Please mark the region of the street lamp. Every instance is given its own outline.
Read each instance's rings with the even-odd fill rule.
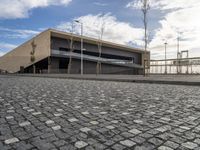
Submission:
[[[165,43],[165,74],[167,74],[167,69],[166,58],[166,54],[167,44],[169,43],[165,42],[164,45]]]
[[[75,22],[81,24],[81,75],[83,75],[83,23],[82,22],[78,20],[74,20]]]
[[[180,63],[179,58],[179,56],[180,52],[179,54],[180,46],[180,38],[178,34],[177,41],[177,74],[179,74],[179,61]]]

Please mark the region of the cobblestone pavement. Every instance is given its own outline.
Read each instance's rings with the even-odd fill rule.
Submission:
[[[0,79],[0,150],[11,149],[25,150],[30,149],[52,150],[56,149],[65,150],[83,149],[90,150],[95,149],[99,150],[104,149],[111,150],[135,150],[149,150],[153,149],[166,150],[180,149],[184,150],[191,149],[200,150],[200,87],[185,86],[144,84],[112,82],[71,80],[60,79],[21,77],[10,77],[2,76]]]

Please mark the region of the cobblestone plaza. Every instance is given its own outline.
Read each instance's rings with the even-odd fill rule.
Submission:
[[[0,150],[9,149],[27,150],[30,149],[35,150],[39,149],[44,150],[55,150],[53,149],[67,150],[82,149],[91,150],[95,149],[99,150],[103,149],[112,150],[149,150],[153,149],[166,150],[171,150],[175,149],[182,150],[193,149],[197,150],[200,149],[200,88],[197,86],[186,86],[147,84],[96,81],[76,80],[60,79],[25,77],[4,76],[0,76]]]

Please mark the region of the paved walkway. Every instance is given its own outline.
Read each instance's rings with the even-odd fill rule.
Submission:
[[[77,79],[94,80],[112,81],[129,82],[148,83],[166,84],[185,85],[195,85],[200,86],[200,75],[151,75],[146,77],[139,75],[81,75],[83,76],[75,74],[77,75],[70,74],[72,75],[64,74],[22,74],[19,76],[27,76],[40,77],[59,78]]]
[[[196,86],[184,86],[134,83],[130,83],[95,81],[42,78],[7,76],[0,76],[0,150],[9,149],[26,150],[30,149],[35,150],[67,150],[82,149],[91,150],[95,149],[100,150],[150,150],[154,149],[165,150],[187,150],[191,149],[196,150],[200,150],[200,88]]]

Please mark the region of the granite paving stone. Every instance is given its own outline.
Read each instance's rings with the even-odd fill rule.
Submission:
[[[181,145],[189,149],[193,149],[198,147],[198,145],[194,143],[190,142],[185,142],[187,143],[184,143]]]
[[[12,138],[5,140],[5,144],[11,144],[19,141],[19,139],[14,137],[15,138]]]
[[[67,120],[71,121],[69,122],[75,122],[79,120],[75,118],[71,118]]]
[[[52,120],[48,120],[44,123],[49,124],[54,124],[54,121]]]
[[[168,147],[175,149],[179,147],[179,144],[176,143],[171,141],[168,141],[166,142],[162,145],[166,145]]]
[[[132,129],[127,132],[129,132],[136,135],[142,133],[140,130],[136,129]]]
[[[27,126],[32,124],[28,121],[24,122],[18,123],[20,124],[18,125],[22,127]]]
[[[86,133],[91,130],[90,128],[86,127],[82,128],[79,130]]]
[[[52,129],[55,130],[60,130],[61,128],[61,126],[57,125],[58,126],[53,126]]]
[[[136,145],[136,143],[130,140],[123,140],[125,141],[120,141],[121,144],[128,147],[132,147],[132,146]]]
[[[12,116],[6,116],[6,119],[14,119],[14,117]]]
[[[196,86],[191,86],[155,84],[131,83],[100,81],[76,80],[65,79],[24,77],[1,75],[0,78],[0,149],[19,150],[27,149],[36,150],[74,150],[78,149],[85,150],[101,149],[110,150],[168,150],[185,150],[192,149],[196,150],[200,149],[200,88]]]
[[[109,125],[111,126],[106,126],[106,128],[111,130],[115,128],[116,127]]]
[[[100,123],[96,121],[95,121],[91,121],[90,123],[94,125],[96,125]]]
[[[160,150],[174,150],[172,148],[165,146],[161,146],[157,149]]]
[[[85,147],[89,144],[83,141],[78,141],[75,143],[75,147],[79,149],[80,149]]]

